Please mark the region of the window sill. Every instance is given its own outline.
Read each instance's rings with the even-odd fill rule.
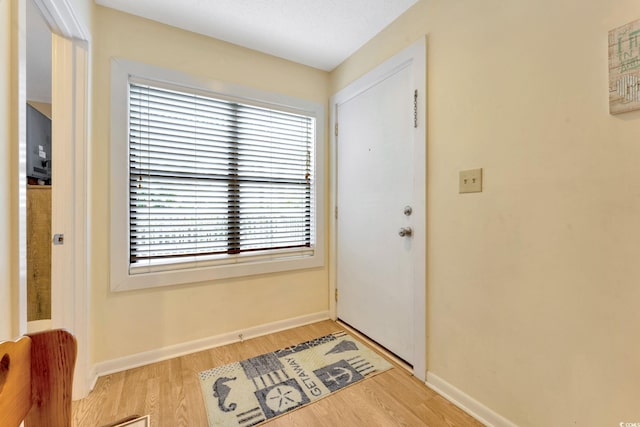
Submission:
[[[196,261],[170,265],[138,266],[120,271],[112,271],[111,284],[111,291],[124,291],[211,281],[232,278],[321,267],[324,265],[323,256],[317,253],[311,255],[308,249],[297,254],[289,252],[286,257],[281,254],[278,258],[277,255],[252,257],[230,264],[228,259],[222,264],[209,261]]]

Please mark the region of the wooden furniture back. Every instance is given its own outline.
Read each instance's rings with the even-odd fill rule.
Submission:
[[[52,330],[25,336],[16,341],[0,342],[0,427],[17,427],[24,419],[26,427],[71,427],[72,383],[77,351],[77,344],[74,336],[64,330]]]

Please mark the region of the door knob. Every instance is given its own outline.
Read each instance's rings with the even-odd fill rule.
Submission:
[[[412,234],[412,228],[410,227],[404,227],[400,229],[398,234],[399,234],[400,237],[411,236]]]

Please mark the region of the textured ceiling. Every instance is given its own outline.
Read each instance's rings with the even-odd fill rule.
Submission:
[[[95,0],[98,4],[205,35],[327,71],[333,69],[415,3],[418,0],[179,0]]]

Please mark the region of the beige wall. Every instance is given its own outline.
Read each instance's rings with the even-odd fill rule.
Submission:
[[[27,103],[42,114],[51,119],[52,115],[52,105],[48,103],[32,101],[28,100]]]
[[[0,76],[0,231],[5,238],[0,239],[0,340],[14,338],[19,334],[19,292],[20,268],[18,219],[19,205],[19,174],[18,149],[20,112],[18,111],[19,99],[24,99],[24,93],[18,82],[18,59],[20,47],[25,45],[25,30],[26,24],[24,0],[0,0],[0,57],[3,58],[0,67],[5,69]],[[26,199],[26,187],[24,195]]]
[[[640,17],[640,3],[635,0],[554,0],[528,1],[422,0],[331,74],[332,94],[419,37],[428,34],[428,253],[428,296],[429,370],[500,414],[521,426],[609,426],[640,421],[640,321],[639,317],[640,285],[640,112],[611,117],[608,112],[607,31]],[[484,167],[485,189],[482,194],[457,194],[458,170]]]
[[[109,165],[110,57],[120,57],[179,70],[194,75],[253,87],[326,104],[329,94],[327,73],[184,31],[105,8],[96,6],[93,37],[93,135],[91,143],[91,267],[92,299],[91,315],[92,359],[94,363],[275,321],[328,310],[328,273],[326,268],[149,290],[112,293],[109,289]]]

